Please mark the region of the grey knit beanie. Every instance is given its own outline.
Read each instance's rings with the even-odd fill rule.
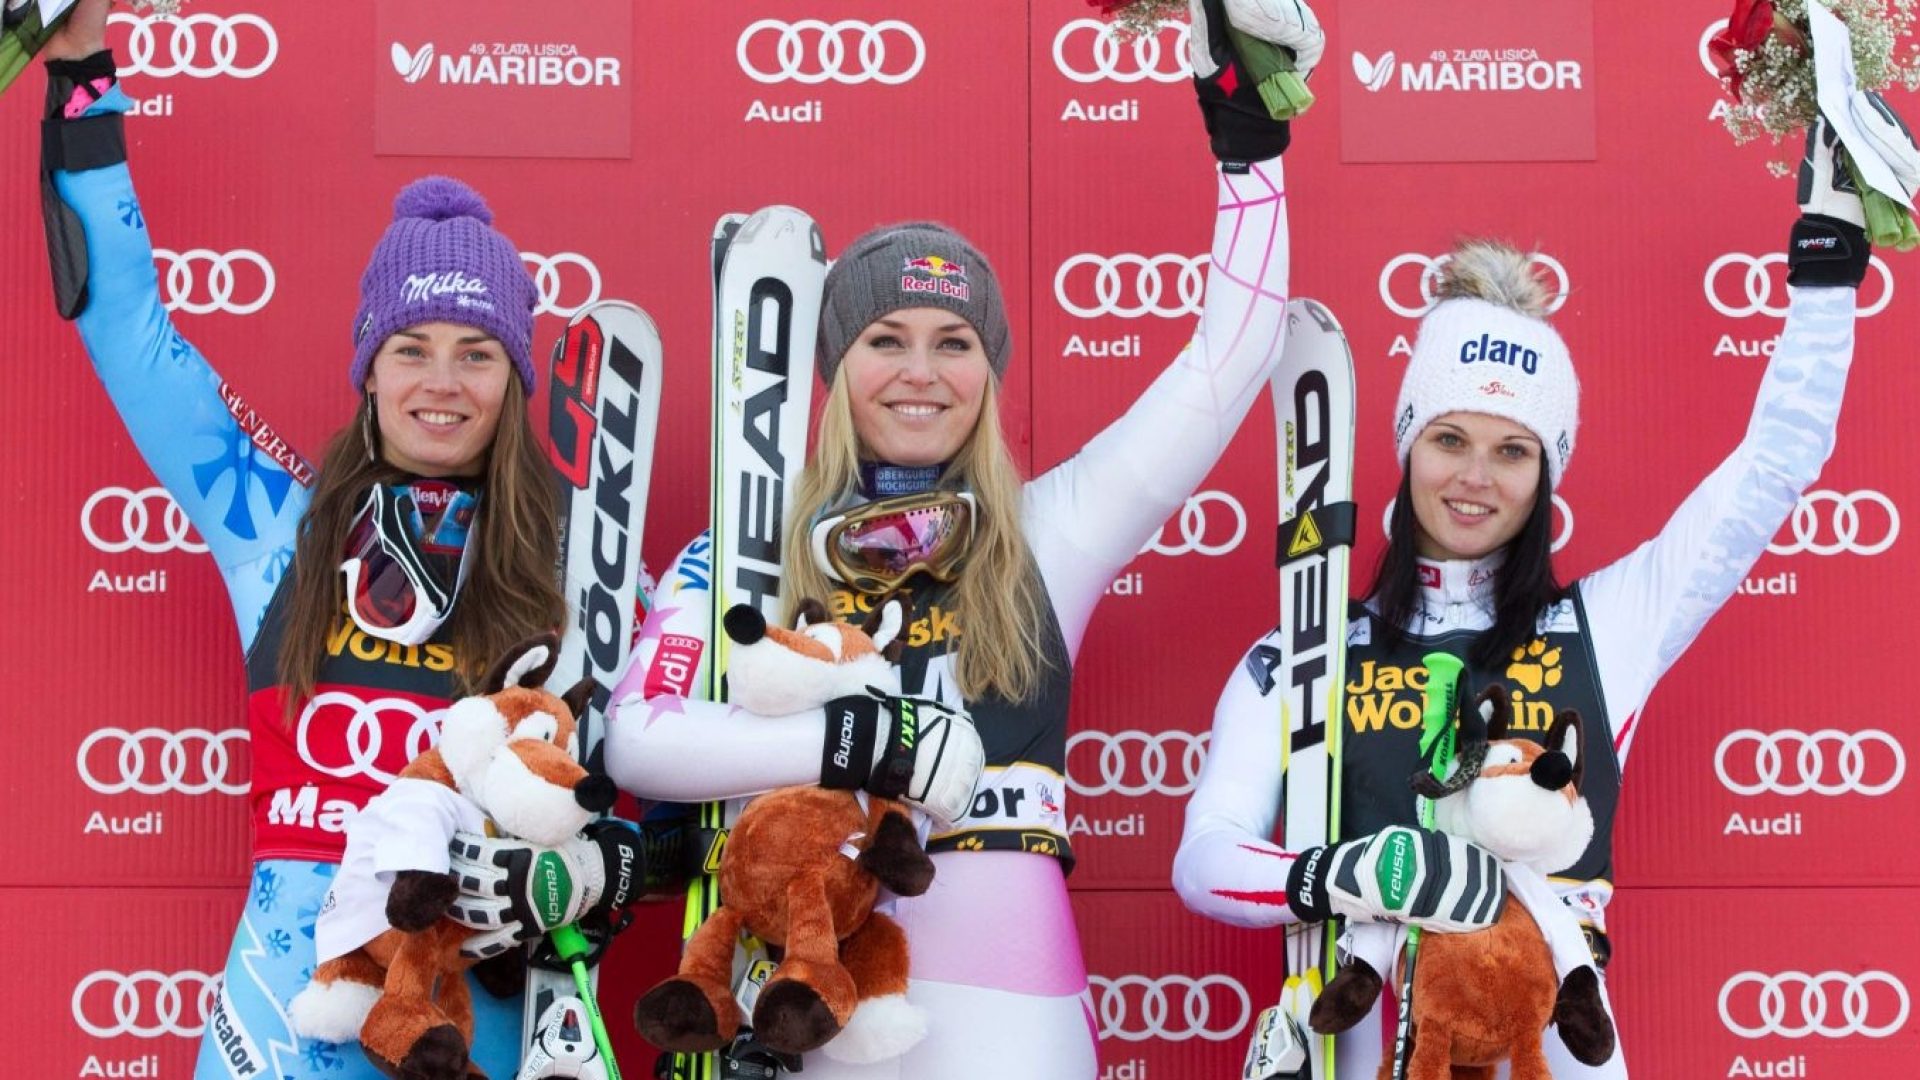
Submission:
[[[952,311],[967,320],[978,334],[996,380],[1005,372],[1011,350],[1010,334],[1000,289],[994,271],[977,249],[953,230],[933,222],[915,222],[879,227],[849,243],[827,275],[815,365],[823,381],[830,385],[843,356],[863,329],[888,312],[915,307],[936,307]]]

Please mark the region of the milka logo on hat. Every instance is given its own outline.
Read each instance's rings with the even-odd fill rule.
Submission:
[[[964,301],[970,299],[970,287],[966,279],[967,270],[964,265],[937,255],[904,258],[900,287],[903,292],[936,294]],[[918,275],[928,275],[923,279]]]
[[[1538,351],[1521,343],[1493,339],[1490,334],[1484,333],[1478,337],[1470,339],[1462,344],[1459,355],[1461,364],[1470,364],[1481,361],[1499,363],[1517,367],[1529,375],[1536,374],[1540,355]]]
[[[466,275],[463,271],[447,271],[435,273],[409,275],[402,285],[402,303],[422,303],[441,296],[454,295],[461,306],[480,306],[490,310],[494,307],[490,301],[483,299],[489,290],[487,284],[479,278]]]

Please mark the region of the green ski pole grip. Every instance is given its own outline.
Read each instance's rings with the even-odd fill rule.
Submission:
[[[622,1080],[612,1049],[611,1042],[589,980],[587,966],[583,958],[590,952],[590,944],[573,924],[555,928],[549,932],[557,953],[569,962],[595,1043],[606,1066],[608,1080]]]
[[[1452,719],[1455,713],[1459,678],[1464,669],[1463,662],[1449,653],[1433,652],[1422,658],[1427,670],[1427,680],[1422,713],[1422,732],[1419,748],[1423,758],[1428,758],[1436,741],[1452,732]],[[1452,740],[1450,736],[1440,754],[1431,754],[1432,772],[1436,778],[1444,779],[1444,768],[1451,763],[1453,755]]]
[[[1282,47],[1242,32],[1229,23],[1227,30],[1229,41],[1244,67],[1256,80],[1256,88],[1273,119],[1282,121],[1291,119],[1305,112],[1315,100],[1304,79],[1296,70],[1294,58],[1290,52]]]

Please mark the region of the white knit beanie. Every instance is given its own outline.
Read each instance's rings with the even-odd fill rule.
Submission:
[[[1423,318],[1396,403],[1394,432],[1398,459],[1404,468],[1415,439],[1434,418],[1456,411],[1486,414],[1508,419],[1530,430],[1542,444],[1552,484],[1558,487],[1573,451],[1578,421],[1579,388],[1566,344],[1547,322],[1502,305],[1465,295],[1441,301]]]

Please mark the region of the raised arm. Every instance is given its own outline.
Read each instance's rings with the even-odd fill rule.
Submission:
[[[175,329],[160,298],[153,249],[125,160],[122,115],[132,104],[114,83],[112,56],[103,48],[106,3],[84,0],[59,37],[49,43],[49,104],[43,141],[43,204],[62,315],[75,318],[88,354],[130,436],[148,466],[186,512],[222,569],[244,642],[249,645],[267,601],[290,559],[296,526],[306,506],[313,471]]]

